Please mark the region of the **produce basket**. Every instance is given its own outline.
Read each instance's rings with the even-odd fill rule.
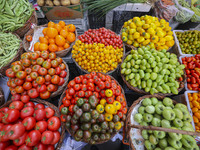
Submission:
[[[36,98],[37,99],[32,99],[29,101],[36,103],[40,104],[39,103],[51,108],[55,111],[55,116],[60,117],[59,110],[56,106],[46,101]],[[56,144],[56,148],[54,149],[59,150],[61,148],[65,135],[65,129],[63,123],[61,123],[61,128],[59,129],[60,131],[60,141]],[[5,107],[9,107],[9,105],[14,101],[9,100],[9,101],[5,103],[5,104],[0,107],[1,108]]]
[[[124,75],[121,74],[121,76],[124,82],[127,86],[128,88],[138,93],[142,94],[149,95],[150,93],[136,87],[134,87],[128,82],[126,80],[124,76]],[[180,85],[178,91],[179,93],[184,87],[185,82],[186,84],[186,75],[185,74],[181,77],[183,77],[183,81],[180,82]],[[171,93],[165,93],[167,94],[161,93],[156,93],[153,95],[162,96],[170,96],[174,94]],[[122,61],[123,64],[125,58],[132,52],[130,51],[127,53],[126,54],[123,58]],[[121,66],[120,69],[121,71]]]
[[[34,36],[34,30],[35,29],[38,30],[36,29],[40,29],[44,27],[47,27],[47,24],[39,26],[37,26],[32,29],[29,30],[25,35],[23,41],[23,46],[25,50],[25,51],[29,52],[32,51],[30,52],[34,51],[33,44],[30,51],[29,49],[30,47],[30,41],[29,43],[26,39],[26,36],[29,35]],[[70,47],[61,51],[59,51],[55,52],[58,57],[63,57],[67,55],[72,49],[73,45],[75,44],[76,40],[74,41],[74,42],[70,44]],[[77,30],[75,31],[76,39],[77,39],[78,34],[77,31]],[[38,36],[43,36],[42,32],[41,35]],[[33,41],[36,42],[38,41]]]
[[[13,32],[16,33],[18,35],[19,35],[20,38],[23,38],[26,33],[30,30],[32,25],[35,24],[37,25],[37,21],[38,23],[37,18],[36,11],[34,10],[31,16],[28,21],[24,24],[24,26],[20,28]]]
[[[66,96],[66,92],[64,92],[68,89],[66,88],[62,94],[59,101],[58,107],[59,109],[62,104],[62,99]],[[124,90],[123,89],[120,84],[119,84],[117,80],[115,80],[115,78],[109,75],[111,79],[116,81],[117,85],[119,85],[121,87],[121,91],[124,96],[126,103],[127,104],[127,103]],[[108,141],[114,137],[114,136],[120,131],[116,132],[112,134],[111,135],[110,139],[108,140],[97,142],[94,143],[97,144],[102,144]],[[68,132],[69,134],[70,132],[70,136],[71,134],[73,138],[74,136],[74,132],[73,134],[72,130],[69,129],[65,127],[65,128]],[[105,75],[107,74],[103,73],[101,73]],[[127,109],[128,107],[126,104]],[[83,142],[85,142],[84,140]]]
[[[148,98],[152,98],[154,97],[160,100],[164,99],[164,96],[156,95],[157,96],[149,95],[145,95],[136,100],[129,109],[126,122],[126,126],[125,131],[126,129],[127,136],[129,143],[125,143],[125,144],[130,145],[131,149],[134,150],[140,149],[141,150],[145,150],[144,141],[141,131],[144,130],[153,130],[169,132],[177,133],[181,134],[185,134],[195,136],[200,136],[200,133],[196,132],[195,132],[180,130],[173,129],[160,127],[150,126],[144,126],[138,125],[138,123],[134,120],[134,116],[137,112],[139,107],[140,106],[143,99]],[[177,104],[178,103],[174,100],[173,99],[173,104]]]
[[[5,102],[4,93],[2,88],[0,86],[0,106],[4,104]]]
[[[12,63],[20,59],[20,57],[23,52],[23,45],[21,41],[17,54],[9,61],[11,62],[1,68],[0,69],[0,74],[4,75],[5,77],[5,73],[8,68],[9,68]],[[13,35],[17,36],[17,38],[21,40],[19,36],[16,34]]]

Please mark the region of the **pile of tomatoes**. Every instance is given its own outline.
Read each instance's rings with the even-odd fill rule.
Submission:
[[[23,102],[19,101],[12,101],[14,102],[10,103],[9,107],[4,107],[0,109],[0,149],[3,150],[30,150],[34,149],[47,150],[54,150],[55,148],[54,149],[55,144],[59,142],[60,138],[60,134],[59,129],[61,125],[61,123],[60,119],[56,116],[55,115],[55,111],[50,107],[46,107],[42,104],[38,103],[39,104],[35,104],[31,101],[25,104]]]
[[[200,54],[197,54],[197,55],[190,57],[186,57],[182,58],[182,62],[185,66],[185,70],[187,77],[187,87],[189,90],[200,91]]]
[[[12,63],[9,69],[6,70],[6,74],[9,78],[9,80],[7,84],[10,88],[11,93],[13,96],[12,95],[12,100],[21,100],[25,103],[29,101],[31,97],[32,98],[36,98],[39,97],[43,99],[47,99],[52,95],[50,94],[56,91],[57,91],[58,87],[64,84],[67,74],[66,70],[66,66],[63,62],[62,58],[56,57],[56,53],[50,53],[47,51],[38,51],[34,52],[27,52],[21,55],[21,60]]]

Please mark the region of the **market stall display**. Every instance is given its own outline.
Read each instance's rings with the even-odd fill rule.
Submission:
[[[121,37],[124,43],[126,43],[126,46],[132,49],[134,49],[140,47],[149,45],[152,48],[156,48],[154,49],[159,50],[166,49],[167,50],[173,46],[174,44],[173,32],[171,31],[171,27],[169,26],[169,22],[167,22],[163,19],[160,19],[160,20],[156,17],[146,15],[144,16],[138,17],[134,17],[126,22],[124,24],[121,30]]]
[[[13,32],[17,34],[21,37],[23,37],[26,32],[31,28],[31,24],[35,23],[36,25],[37,23],[36,13],[34,10],[32,6],[29,2],[28,0],[21,0],[17,1],[13,0],[6,1],[8,0],[2,0],[1,3],[0,7],[1,11],[1,15],[0,30],[4,32]]]
[[[194,138],[191,135],[181,134],[181,130],[190,131],[194,131],[193,127],[191,124],[192,118],[189,113],[187,108],[184,104],[178,103],[174,101],[167,97],[157,96],[151,96],[148,95],[141,97],[133,103],[128,113],[127,118],[126,125],[127,123],[127,130],[133,124],[137,125],[139,124],[145,126],[149,126],[149,125],[157,127],[163,127],[163,131],[140,130],[133,128],[130,129],[128,133],[129,141],[132,149],[138,149],[136,148],[144,149],[144,147],[148,149],[159,149],[157,150],[164,149],[177,149],[186,148],[191,149],[191,148],[195,149],[199,149]],[[164,128],[177,129],[180,133],[169,132],[165,132]],[[139,139],[143,144],[138,144],[134,143]],[[135,137],[137,140],[134,140]]]
[[[117,81],[112,77],[108,75],[100,73],[90,72],[92,73],[79,76],[70,81],[67,87],[66,92],[63,93],[59,102],[60,109],[61,113],[61,121],[65,122],[65,126],[68,132],[73,136],[75,140],[80,141],[80,140],[91,144],[99,144],[103,143],[107,141],[111,138],[124,126],[124,122],[126,118],[127,109],[125,96],[123,90]]]
[[[25,148],[28,149],[38,149],[39,147],[45,149],[52,149],[52,150],[56,149],[58,150],[61,146],[64,136],[65,131],[64,127],[61,123],[59,116],[59,112],[58,108],[54,105],[48,102],[43,101],[38,99],[31,99],[31,101],[27,103],[24,103],[20,101],[9,101],[0,107],[1,120],[0,127],[0,140],[1,144],[0,145],[0,149],[12,148],[21,150]]]
[[[28,52],[33,51],[44,51],[55,52],[58,57],[63,57],[65,56],[71,51],[72,47],[75,43],[77,37],[77,33],[76,28],[73,24],[68,24],[67,26],[64,21],[60,21],[57,25],[53,22],[49,22],[48,24],[36,27],[34,29],[30,29],[24,37],[23,42],[24,49]],[[34,33],[36,29],[38,29],[36,30],[42,29],[42,33],[38,36],[36,41],[32,41],[27,40],[27,36],[34,36]],[[31,46],[31,41],[33,42],[32,44]]]
[[[90,29],[83,34],[78,37],[79,41],[78,39],[73,47],[72,53],[72,57],[77,66],[85,73],[89,73],[93,71],[99,72],[103,72],[109,74],[110,74],[115,71],[118,66],[121,62],[121,60],[125,52],[123,48],[123,43],[119,36],[117,35],[112,31],[104,28],[99,28],[101,29]]]
[[[8,69],[11,63],[19,59],[21,54],[22,54],[23,50],[22,42],[18,35],[17,34],[7,33],[0,32],[0,74],[5,75],[6,68],[7,69]]]
[[[168,95],[177,94],[183,89],[185,80],[184,70],[185,66],[179,63],[176,55],[172,53],[166,52],[166,50],[158,51],[147,46],[147,47],[138,48],[138,50],[132,50],[126,54],[124,58],[123,59],[121,66],[121,75],[123,80],[128,87],[132,90],[142,94],[147,94]]]
[[[12,100],[20,100],[20,99],[24,102],[28,102],[30,98],[35,98],[39,97],[43,99],[47,99],[51,97],[54,97],[62,93],[64,89],[67,84],[69,77],[69,71],[68,66],[60,57],[56,57],[56,54],[52,52],[52,53],[45,51],[39,52],[41,51],[38,51],[34,52],[27,52],[22,54],[21,57],[20,61],[13,62],[10,67],[10,68],[6,70],[6,76],[9,77],[9,82],[8,80],[7,84],[10,88],[10,89],[12,96]]]
[[[79,4],[80,2],[80,0],[37,0],[38,5],[41,6],[67,6],[71,4],[72,5]]]

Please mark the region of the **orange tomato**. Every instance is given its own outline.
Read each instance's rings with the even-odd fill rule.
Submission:
[[[58,32],[60,32],[62,28],[59,24],[55,24],[54,27]]]
[[[193,108],[193,106],[192,102],[188,102],[190,103],[190,107]]]
[[[67,31],[68,31],[68,26],[66,24],[66,27],[65,25],[63,29]]]
[[[62,28],[65,27],[65,22],[63,21],[59,21],[59,24]]]
[[[39,37],[40,44],[41,43],[43,43],[48,44],[48,40],[44,37]]]
[[[56,51],[61,51],[65,49],[62,47],[58,47],[58,50]]]
[[[68,31],[71,32],[75,32],[76,28],[75,25],[71,24],[69,24],[68,27]]]
[[[200,119],[200,112],[195,112],[194,115],[195,116],[199,119]]]
[[[60,35],[64,37],[65,38],[67,38],[68,32],[68,31],[63,29],[60,31]]]
[[[55,44],[55,39],[49,39],[49,43],[51,44]]]
[[[197,107],[193,107],[192,110],[193,114],[194,113],[198,111],[198,108]]]
[[[36,42],[34,45],[34,51],[38,51],[39,49],[40,42]]]
[[[57,45],[53,44],[50,44],[49,47],[49,51],[54,52],[56,52],[58,49]]]
[[[66,49],[70,47],[71,46],[67,43],[65,43],[64,48]]]
[[[50,21],[48,24],[48,27],[54,27],[55,23]]]
[[[44,28],[42,32],[44,36],[46,36],[47,28]]]
[[[199,106],[199,102],[195,101],[192,101],[192,103],[194,107],[198,107]]]
[[[199,119],[195,116],[193,116],[194,123],[198,123],[199,121]]]
[[[47,29],[47,35],[49,38],[53,38],[57,36],[58,35],[58,31],[54,28],[50,27],[48,28]]]
[[[195,126],[195,129],[198,130],[200,129],[198,126]]]
[[[67,40],[72,43],[73,42],[76,40],[76,37],[74,33],[70,32],[69,32],[67,36]]]
[[[44,43],[40,43],[39,48],[40,51],[47,51],[48,49],[48,45]]]
[[[65,43],[65,38],[63,36],[59,35],[57,35],[55,39],[56,45],[61,46],[63,46]]]

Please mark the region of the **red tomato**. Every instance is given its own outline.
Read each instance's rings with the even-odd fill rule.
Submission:
[[[97,92],[93,92],[93,96],[94,94],[98,99],[99,97],[99,93]]]
[[[71,80],[68,85],[69,87],[68,88],[72,87],[76,84],[74,80]]]
[[[96,85],[95,90],[96,92],[100,92],[102,90],[97,86]]]
[[[86,91],[85,93],[85,97],[88,98],[92,95],[92,92],[90,91]]]
[[[116,100],[120,102],[121,104],[124,100],[124,97],[122,96],[117,96]]]
[[[27,102],[29,103],[26,103],[24,107],[34,107],[36,105],[32,102]]]
[[[23,93],[24,91],[23,87],[21,86],[16,86],[15,89],[16,93]]]
[[[50,118],[49,118],[47,122],[48,126],[48,129],[52,131],[56,131],[60,128],[61,124],[61,122],[59,118],[55,116],[54,116]]]
[[[81,83],[82,81],[80,77],[75,77],[74,81],[77,83]]]
[[[13,126],[9,129],[7,135],[8,133],[8,137],[10,140],[14,140],[19,138],[20,137],[25,133],[25,129],[24,125],[20,124],[13,124],[15,125],[11,125]]]
[[[87,85],[85,84],[83,84],[81,88],[82,91],[86,91],[87,89]],[[84,80],[84,79],[83,78],[83,80]],[[80,90],[80,89],[79,88],[79,90]],[[77,91],[78,91],[78,90],[77,89]]]
[[[22,71],[23,70],[21,65],[14,65],[11,67],[13,72],[17,73],[18,71]]]
[[[47,118],[52,118],[50,117],[54,116],[55,112],[51,107],[47,107],[46,109],[45,107],[46,117]]]
[[[21,85],[24,83],[24,80],[23,80],[16,78],[15,81],[16,85],[20,86]]]
[[[32,69],[30,68],[26,68],[25,71],[27,74],[28,76],[32,71]]]
[[[36,123],[36,121],[34,117],[26,117],[22,122],[23,125],[25,126],[26,130],[30,130],[34,128]]]
[[[41,57],[45,59],[48,59],[49,57],[49,52],[47,51],[42,51],[41,53]]]
[[[36,92],[38,91],[34,88],[33,88],[29,90],[28,89],[28,94],[30,97],[31,98],[37,98],[39,96],[39,92]]]
[[[39,109],[35,110],[35,111],[33,115],[37,121],[40,121],[46,118],[46,113],[44,109]]]
[[[39,75],[41,75],[43,76],[47,74],[47,69],[43,67],[41,67],[41,69],[40,67],[38,71]]]
[[[9,141],[8,134],[9,129],[13,126],[10,124],[7,125],[5,125],[3,126],[3,130],[0,131],[0,142],[4,142]]]
[[[52,75],[51,83],[56,84],[58,84],[60,80],[60,77],[58,75],[54,75],[53,77]]]
[[[54,132],[53,133],[54,137],[52,142],[50,143],[53,145],[54,145],[59,142],[60,138],[60,132],[56,131]]]
[[[15,88],[17,86],[15,82],[14,81],[10,81],[10,87]]]
[[[46,150],[54,150],[55,149],[53,145],[48,145]]]
[[[36,79],[37,84],[41,85],[45,83],[45,81],[44,77],[40,76],[39,75]]]
[[[70,100],[65,100],[64,102],[63,100],[63,104],[65,107],[69,107],[70,105]]]
[[[18,150],[18,147],[14,146],[15,145],[11,145],[5,148],[7,149],[4,150]]]
[[[32,72],[31,71],[30,76],[34,81],[38,76],[38,73],[36,72]]]
[[[60,86],[64,84],[65,80],[64,78],[60,77],[60,80],[58,84]]]
[[[69,88],[69,92],[68,90],[69,95],[73,96],[75,93],[75,92],[74,88]]]
[[[79,91],[78,93],[78,97],[84,97],[85,96],[85,92],[83,91]]]
[[[53,60],[56,59],[56,54],[54,52],[50,52],[52,53],[49,53],[49,58]]]
[[[55,89],[55,85],[51,84],[50,83],[47,87],[47,89],[49,92],[53,92]]]
[[[9,105],[9,109],[16,109],[21,110],[24,106],[23,102],[19,101],[15,101],[13,102]]]
[[[52,76],[56,74],[56,70],[54,68],[50,68],[48,71],[48,74]]]
[[[34,65],[32,68],[32,72],[38,72],[38,70],[42,67],[39,65]]]
[[[67,76],[67,72],[63,70],[62,70],[60,74],[60,77],[65,78]]]
[[[3,128],[4,124],[2,123],[0,123],[0,131],[4,129]],[[0,114],[3,114],[1,111]],[[2,117],[2,116],[1,115],[1,117]]]
[[[47,69],[50,69],[51,67],[51,63],[47,61],[44,61],[42,64],[43,67]]]
[[[37,58],[36,61],[36,62],[38,65],[42,65],[44,61],[44,59],[40,57],[41,58]]]
[[[111,88],[111,83],[109,81],[105,81],[105,86],[107,89]]]
[[[29,146],[34,146],[38,144],[40,142],[41,138],[41,133],[37,130],[33,130],[29,132],[26,138],[26,145]]]
[[[45,92],[40,93],[40,98],[44,99],[48,99],[49,98],[51,93],[49,91],[45,91]]]
[[[45,106],[44,105],[39,103],[40,104],[36,104],[34,108],[35,110],[40,109],[45,109]]]
[[[106,100],[108,104],[113,104],[114,100],[114,97],[108,97]]]
[[[5,150],[6,147],[10,145],[10,141],[6,141],[8,142],[0,142],[0,148],[1,150]]]
[[[44,131],[42,134],[41,139],[41,143],[45,144],[46,145],[51,144],[53,140],[54,136],[53,132],[51,131]]]
[[[34,113],[34,108],[29,106],[24,108],[21,110],[21,118],[24,119],[27,117],[32,117]],[[28,103],[27,102],[27,104],[28,104]]]
[[[30,60],[25,58],[25,59],[22,60],[22,65],[25,67],[29,67],[31,65],[31,61]]]
[[[35,88],[39,87],[38,86],[38,84],[35,79],[32,83],[32,86]]]
[[[65,70],[66,69],[66,65],[63,63],[62,63],[58,66],[62,69],[60,70]]]
[[[27,144],[24,144],[17,149],[19,150],[33,150],[33,148],[28,146],[25,145]]]
[[[87,89],[90,91],[94,91],[95,87],[96,86],[92,83],[89,83],[88,81],[87,85]]]
[[[32,52],[31,55],[31,59],[36,60],[39,56],[39,54],[35,52]]]
[[[34,146],[33,150],[46,150],[47,149],[46,145],[42,144],[43,143],[39,143],[35,146]]]
[[[27,75],[26,77],[26,81],[29,82],[33,81],[33,80],[30,75]]]
[[[40,121],[38,122],[37,122],[35,126],[35,130],[41,131],[39,132],[42,133],[47,129],[47,122],[45,121]]]
[[[91,79],[92,77],[92,75],[91,74],[87,74],[85,75],[86,79]]]
[[[25,142],[26,137],[28,133],[26,131],[22,136],[14,140],[13,139],[13,144],[17,146],[20,146],[24,144]]]
[[[54,74],[59,75],[61,72],[61,68],[60,67],[56,67],[55,69],[56,73]]]
[[[9,109],[6,113],[3,119],[4,120],[9,123],[17,121],[20,115],[20,114],[19,110],[15,109]]]
[[[15,76],[14,70],[13,72],[11,68],[10,68],[6,70],[6,76],[10,78],[14,78]]]
[[[32,87],[32,83],[30,82],[26,82],[23,84],[23,88],[26,90],[30,90]]]
[[[36,89],[38,92],[45,92],[47,90],[47,86],[44,84],[42,85],[38,85]]]
[[[51,81],[51,76],[47,74],[46,76],[45,74],[45,81]]]

